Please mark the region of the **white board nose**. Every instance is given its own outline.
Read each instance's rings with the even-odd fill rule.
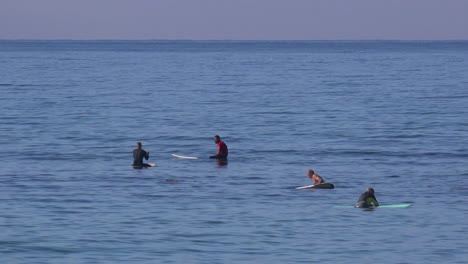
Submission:
[[[180,159],[198,159],[198,157],[188,156],[179,155],[175,154],[170,154],[173,156]]]

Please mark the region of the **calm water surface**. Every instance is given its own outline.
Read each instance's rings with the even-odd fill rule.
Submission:
[[[468,42],[236,42],[146,41],[135,42],[63,41],[0,41],[0,250],[0,263],[433,263],[468,263],[467,236],[468,154]],[[352,204],[368,186],[374,187],[380,204],[412,203],[411,208],[366,210],[337,208]],[[131,153],[137,140],[141,141],[159,167],[141,170],[131,169]],[[305,173],[310,167],[337,187],[333,190],[294,190],[298,186],[311,184]],[[229,165],[221,166],[208,158],[216,149],[211,137],[220,134],[230,148]],[[200,160],[176,160],[170,153],[198,156]]]

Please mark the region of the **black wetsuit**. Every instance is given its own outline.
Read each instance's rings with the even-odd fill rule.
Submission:
[[[134,160],[132,166],[137,167],[149,167],[150,165],[143,163],[143,159],[144,157],[147,161],[149,158],[149,153],[143,150],[144,149],[138,149],[138,148],[133,151],[133,158]]]
[[[375,206],[379,206],[379,204],[374,194],[370,194],[369,192],[364,192],[359,198],[357,202],[354,206],[355,207],[362,208],[366,208],[370,207],[371,203]]]

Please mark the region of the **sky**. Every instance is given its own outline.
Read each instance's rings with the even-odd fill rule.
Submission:
[[[64,39],[68,40],[107,39],[131,40],[136,39],[173,40],[177,39],[198,40],[468,40],[468,0],[0,0],[0,39]]]

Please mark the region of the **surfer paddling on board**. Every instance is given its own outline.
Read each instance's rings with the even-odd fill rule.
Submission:
[[[135,168],[151,167],[151,165],[142,162],[144,157],[147,161],[149,158],[149,153],[142,149],[142,144],[141,142],[137,142],[137,147],[134,151],[133,149],[133,158],[134,160],[132,166]]]
[[[359,208],[369,208],[373,203],[373,206],[379,206],[379,204],[374,194],[374,189],[372,188],[368,188],[367,191],[362,194],[361,195],[358,200],[354,207]]]
[[[320,183],[325,183],[325,182],[322,177],[314,172],[314,171],[310,169],[308,170],[307,171],[307,175],[312,181],[313,185],[322,184]]]
[[[312,170],[310,169],[308,169],[306,174],[312,181],[312,185],[298,187],[295,189],[334,189],[334,185],[331,183],[325,183],[324,179],[319,175]]]
[[[228,153],[228,148],[226,144],[222,141],[219,135],[215,135],[214,137],[214,141],[217,145],[217,150],[216,155],[210,156],[210,159],[216,159],[222,161],[227,161]]]

